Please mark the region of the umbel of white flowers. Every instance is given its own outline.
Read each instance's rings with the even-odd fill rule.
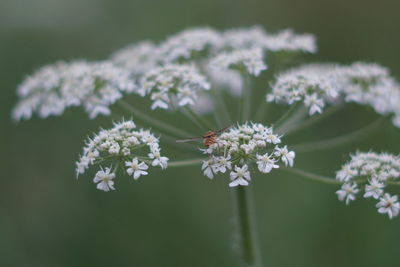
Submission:
[[[221,32],[205,27],[185,30],[169,37],[158,44],[146,41],[131,45],[114,53],[108,60],[99,62],[75,61],[69,63],[61,62],[44,67],[25,79],[18,89],[19,102],[13,112],[14,120],[29,119],[36,112],[42,119],[52,115],[61,115],[67,107],[82,105],[92,119],[100,114],[109,115],[111,105],[127,94],[135,94],[141,97],[150,97],[152,101],[151,108],[168,109],[190,106],[203,113],[211,111],[215,108],[212,90],[228,89],[236,97],[243,93],[244,75],[260,76],[267,68],[266,56],[278,52],[303,53],[316,53],[315,37],[309,34],[295,34],[290,29],[274,34],[266,32],[262,27],[255,27],[234,29]],[[314,64],[301,66],[279,73],[272,85],[272,92],[267,93],[267,100],[291,105],[302,101],[309,109],[309,115],[321,113],[326,105],[331,105],[346,101],[370,106],[381,115],[393,115],[393,124],[400,128],[400,86],[387,69],[376,64],[358,62],[347,66],[336,64]]]
[[[267,94],[266,98],[268,102],[283,102],[291,105],[297,102],[303,102],[309,109],[310,116],[321,112],[326,105],[331,105],[343,102],[354,102],[359,104],[371,106],[376,112],[383,115],[390,114],[394,114],[393,121],[395,126],[400,127],[400,86],[396,80],[390,76],[389,70],[376,64],[371,64],[358,62],[348,66],[344,66],[336,64],[315,64],[305,65],[291,69],[282,73],[277,76],[276,80],[272,85],[272,92]]]
[[[400,181],[400,156],[384,153],[379,154],[372,152],[365,153],[359,152],[351,156],[351,160],[341,167],[343,168],[336,173],[336,179],[343,182],[342,188],[336,192],[340,201],[345,201],[347,205],[356,198],[356,194],[360,191],[359,187],[364,188],[364,198],[373,198],[380,201],[376,204],[379,213],[388,214],[389,218],[391,219],[399,214],[400,206],[397,195],[391,195],[385,192],[387,186],[392,182]]]
[[[159,140],[150,131],[142,129],[137,130],[134,121],[124,121],[119,123],[115,123],[113,128],[106,130],[102,130],[92,138],[88,139],[83,150],[83,154],[76,163],[76,170],[77,176],[84,173],[92,165],[99,165],[100,169],[96,174],[93,181],[97,184],[97,188],[104,191],[114,190],[114,179],[120,163],[125,166],[121,166],[126,172],[130,176],[136,180],[141,176],[148,174],[149,166],[158,166],[163,169],[167,168],[169,158],[160,155]],[[103,168],[106,163],[108,166]]]
[[[131,93],[135,91],[135,85],[130,76],[129,70],[119,67],[108,61],[91,63],[86,61],[74,61],[70,63],[60,62],[41,68],[32,75],[26,78],[22,84],[18,87],[17,92],[21,99],[12,113],[15,120],[30,119],[33,113],[38,113],[41,118],[45,118],[51,115],[61,115],[67,107],[76,106],[83,106],[91,119],[100,114],[106,115],[110,114],[109,106],[122,97],[123,93]]]
[[[43,67],[24,80],[18,89],[19,102],[13,112],[14,120],[29,119],[36,113],[42,118],[61,115],[66,108],[73,106],[83,106],[91,119],[101,114],[110,115],[110,106],[126,94],[135,94],[141,97],[149,96],[153,102],[151,108],[169,109],[185,106],[193,106],[197,110],[205,110],[202,103],[211,111],[213,107],[210,92],[203,92],[211,88],[215,90],[219,87],[229,88],[236,97],[240,93],[243,82],[242,74],[246,72],[254,76],[260,75],[267,67],[264,54],[282,51],[315,53],[316,49],[315,38],[310,34],[298,35],[289,30],[275,34],[266,33],[261,27],[253,27],[219,32],[210,28],[197,28],[185,30],[170,37],[158,44],[146,41],[131,45],[113,54],[108,60],[99,62],[73,61],[69,63],[61,62]],[[200,96],[205,101],[197,101]]]
[[[202,167],[204,175],[211,179],[218,173],[230,172],[230,187],[241,186],[247,186],[251,179],[251,169],[252,165],[257,165],[258,172],[265,173],[269,173],[274,169],[279,167],[279,162],[283,162],[287,166],[293,167],[295,155],[294,151],[288,151],[287,146],[278,146],[281,142],[281,136],[274,134],[273,129],[265,126],[259,123],[247,123],[231,128],[216,138],[215,142],[206,149],[201,150],[210,157],[204,161]]]

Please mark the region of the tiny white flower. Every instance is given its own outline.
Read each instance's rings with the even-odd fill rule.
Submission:
[[[163,92],[158,92],[151,94],[151,100],[153,100],[154,101],[151,106],[152,111],[153,110],[158,108],[163,109],[168,109],[168,95]]]
[[[153,159],[152,164],[152,166],[159,166],[163,169],[167,168],[168,163],[167,163],[169,159],[166,157],[161,156],[159,151],[157,150],[154,151],[148,154],[149,158],[152,159]]]
[[[139,162],[137,158],[135,158],[131,160],[133,161],[127,161],[125,162],[125,166],[128,167],[127,170],[128,175],[132,175],[135,180],[139,178],[142,175],[147,175],[148,173],[149,172],[145,171],[146,169],[147,171],[148,167],[144,162]]]
[[[352,184],[348,183],[344,183],[341,188],[340,190],[336,191],[336,195],[337,194],[340,201],[344,201],[345,200],[347,206],[351,201],[355,200],[355,193],[356,195],[359,191],[358,187],[357,189],[357,184],[353,183]]]
[[[231,160],[231,156],[229,155],[226,157],[222,156],[217,158],[216,161],[217,164],[216,169],[219,171],[217,172],[225,173],[227,169],[231,169],[232,162],[229,160]]]
[[[304,103],[307,107],[310,107],[309,114],[309,115],[313,115],[316,113],[321,113],[324,106],[324,101],[318,97],[316,93],[313,93],[313,94],[305,96]]]
[[[272,132],[268,134],[267,133],[266,140],[269,143],[275,144],[279,144],[281,141],[280,137],[279,136],[274,134]]]
[[[235,166],[235,171],[233,171],[230,173],[230,177],[232,181],[229,185],[231,187],[235,187],[239,185],[243,186],[247,186],[249,181],[251,180],[250,176],[250,172],[248,170],[248,166],[246,165],[241,166],[243,167]]]
[[[275,152],[273,153],[276,155],[280,157],[281,157],[282,161],[284,162],[286,166],[288,166],[292,167],[294,163],[295,153],[294,151],[288,151],[287,146],[285,146],[282,148],[277,147]]]
[[[208,177],[209,179],[213,179],[216,172],[215,163],[216,163],[214,158],[209,158],[208,160],[204,161],[203,160],[202,168],[204,175]]]
[[[387,213],[390,219],[394,218],[395,217],[399,214],[400,208],[400,203],[396,200],[398,200],[398,197],[396,195],[392,196],[390,194],[386,193],[385,194],[383,197],[382,196],[376,206],[378,208],[378,212],[382,214],[383,214]]]
[[[120,145],[116,142],[114,143],[109,147],[109,151],[107,151],[111,154],[119,154],[120,150]]]
[[[257,155],[257,162],[259,171],[263,173],[269,173],[274,168],[279,168],[279,165],[276,164],[276,160],[275,160],[267,153],[263,155]]]
[[[336,173],[336,179],[343,182],[347,182],[353,177],[358,175],[358,171],[355,169],[350,165],[344,165],[341,170]]]
[[[365,192],[364,196],[365,198],[372,197],[376,199],[380,199],[379,198],[383,193],[384,184],[380,182],[379,181],[378,179],[374,178],[369,181],[369,182],[370,183],[365,186]]]
[[[95,184],[96,182],[97,184],[97,189],[107,192],[111,190],[115,190],[114,186],[113,188],[114,183],[113,179],[115,178],[115,173],[110,173],[112,169],[108,168],[103,169],[105,170],[101,169],[101,170],[97,172],[93,180]]]

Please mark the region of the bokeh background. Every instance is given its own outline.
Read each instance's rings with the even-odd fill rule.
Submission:
[[[209,182],[197,168],[169,169],[133,182],[125,176],[117,180],[117,190],[108,194],[97,190],[88,175],[76,181],[74,171],[74,163],[80,152],[85,136],[101,127],[111,126],[110,118],[88,119],[81,110],[68,111],[64,116],[45,120],[33,119],[16,125],[10,121],[10,112],[16,101],[15,88],[23,77],[42,65],[56,61],[83,58],[94,60],[106,58],[115,50],[135,41],[144,39],[161,40],[167,36],[190,26],[210,26],[221,29],[258,24],[270,31],[292,28],[297,32],[310,32],[318,36],[319,52],[312,60],[346,63],[359,60],[376,62],[391,68],[393,74],[400,79],[400,15],[400,2],[393,0],[342,0],[330,1],[308,0],[220,0],[180,0],[0,0],[0,151],[1,173],[0,200],[0,266],[238,266],[233,251],[231,208],[226,176]],[[399,250],[400,230],[399,218],[392,220],[376,212],[374,201],[362,199],[347,207],[335,197],[336,186],[319,184],[279,173],[256,177],[252,186],[255,192],[258,232],[264,263],[269,266],[400,266]],[[331,176],[347,158],[348,153],[357,149],[400,153],[400,130],[385,122],[377,132],[352,144],[321,152],[297,154],[296,165],[300,168]],[[350,106],[322,126],[311,129],[289,141],[315,140],[345,132],[367,123],[376,117],[373,111],[357,106]]]

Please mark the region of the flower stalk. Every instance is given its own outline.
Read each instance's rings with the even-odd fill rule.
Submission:
[[[261,266],[261,262],[260,255],[258,249],[258,245],[256,241],[256,235],[254,218],[254,214],[250,193],[248,187],[236,187],[232,192],[233,204],[235,208],[234,212],[236,217],[236,225],[238,233],[239,243],[240,256],[243,264],[243,266]]]
[[[302,144],[294,145],[291,147],[297,152],[309,152],[318,151],[326,149],[333,148],[350,143],[354,141],[364,137],[376,130],[385,118],[382,117],[362,128],[352,132],[336,137],[329,139]]]
[[[185,132],[185,131],[172,126],[159,120],[154,117],[149,115],[142,111],[134,107],[128,103],[122,100],[120,102],[119,100],[119,105],[125,110],[131,113],[132,116],[141,120],[159,130],[164,131],[172,135],[180,138],[184,138],[191,135],[190,133]]]

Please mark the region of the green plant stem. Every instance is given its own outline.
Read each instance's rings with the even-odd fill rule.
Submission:
[[[291,147],[292,150],[296,152],[309,152],[318,151],[347,144],[366,136],[376,130],[385,118],[381,118],[376,120],[370,124],[360,129],[350,133],[340,136],[329,139],[312,142],[303,144],[293,145]]]
[[[273,125],[275,129],[279,129],[281,125],[291,117],[292,117],[295,112],[296,114],[297,108],[298,108],[300,104],[298,103],[291,105],[287,110],[277,121],[273,123]]]
[[[192,159],[177,161],[172,161],[168,163],[168,167],[184,167],[200,165],[205,159],[203,158],[194,158],[196,159]]]
[[[294,174],[312,181],[324,183],[329,184],[339,185],[344,183],[343,182],[336,180],[332,178],[319,175],[309,172],[295,168],[290,168],[285,167],[277,169],[283,171],[293,174]]]
[[[187,137],[192,135],[183,130],[174,127],[169,124],[159,120],[134,107],[128,103],[122,100],[121,100],[117,103],[119,103],[120,107],[131,113],[132,116],[141,120],[147,124],[161,131],[164,131],[176,137],[183,138],[189,138]]]
[[[261,266],[261,260],[256,239],[253,209],[252,209],[251,205],[253,204],[249,197],[249,188],[240,186],[232,189],[233,204],[235,205],[235,209],[234,213],[237,220],[237,227],[239,235],[240,256],[245,266]]]
[[[257,110],[254,116],[254,120],[257,122],[262,122],[262,123],[266,121],[266,118],[270,109],[271,105],[271,103],[269,103],[264,100],[262,101],[261,101]]]
[[[288,126],[286,129],[285,137],[299,131],[304,130],[302,129],[308,128],[329,117],[342,109],[344,105],[342,104],[337,104],[339,105],[332,106],[323,111],[321,114],[316,115],[312,116],[300,123],[294,124],[291,125],[293,126]]]
[[[388,181],[385,183],[392,185],[400,185],[400,181]]]
[[[194,117],[184,108],[179,109],[180,112],[192,122],[201,130],[203,131],[205,129],[203,125]]]
[[[217,90],[211,89],[212,94],[214,98],[214,105],[217,107],[214,109],[214,113],[219,127],[223,127],[225,125],[232,124],[232,119],[229,113],[229,111],[224,99],[221,95],[222,88],[221,90],[221,88]],[[217,111],[220,110],[221,112]]]
[[[189,107],[185,107],[184,109],[186,110],[189,115],[201,125],[203,129],[207,130],[211,130],[215,128],[209,121],[205,119],[201,116],[200,116]]]
[[[299,123],[299,121],[301,121],[307,116],[308,112],[307,108],[306,107],[299,104],[299,107],[293,111],[292,115],[287,118],[279,127],[275,128],[275,132],[279,134],[284,134],[286,133],[288,128],[293,127],[291,126]]]
[[[317,182],[328,184],[337,185],[342,185],[344,182],[336,180],[337,179],[316,174],[310,172],[295,168],[294,168],[285,167],[277,169],[279,170],[293,174],[312,181]],[[362,183],[367,181],[367,178],[363,177],[360,177],[362,178],[351,180],[354,182],[358,183]],[[400,185],[400,181],[389,181],[385,182],[390,185]]]
[[[247,73],[243,73],[244,79],[244,86],[242,94],[242,100],[243,102],[241,106],[242,109],[240,113],[240,121],[243,123],[249,120],[250,119],[251,109],[252,92],[251,83],[251,78],[249,74]]]

